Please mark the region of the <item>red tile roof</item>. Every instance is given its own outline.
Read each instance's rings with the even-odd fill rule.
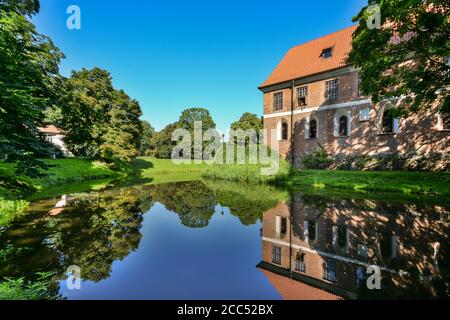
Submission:
[[[49,126],[42,128],[38,128],[39,131],[43,133],[58,134],[62,134],[62,131],[58,128],[52,125],[49,125]]]
[[[259,88],[287,81],[343,67],[348,65],[347,60],[348,55],[351,50],[352,38],[354,32],[358,26],[352,26],[344,29],[314,40],[305,43],[290,49],[266,81]],[[326,58],[321,57],[322,50],[333,47],[332,57]]]

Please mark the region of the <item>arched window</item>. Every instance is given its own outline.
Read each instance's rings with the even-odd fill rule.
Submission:
[[[348,134],[348,117],[345,115],[344,115],[339,118],[339,136],[347,136]]]
[[[382,123],[382,132],[385,133],[393,133],[394,131],[394,116],[393,111],[392,109],[388,109],[383,112]]]
[[[285,121],[284,123],[283,121],[281,129],[282,133],[281,131],[282,135],[281,133],[282,140],[287,140],[288,138],[288,125]]]
[[[347,245],[347,230],[346,226],[342,225],[337,227],[337,244],[340,246],[338,247],[345,248]]]
[[[315,120],[311,120],[309,124],[309,138],[312,139],[316,139],[317,137],[317,121]]]
[[[379,243],[382,258],[395,258],[397,255],[397,238],[395,235],[382,233],[380,236]]]

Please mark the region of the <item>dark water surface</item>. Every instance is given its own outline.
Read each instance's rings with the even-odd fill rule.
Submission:
[[[96,192],[74,194],[33,202],[28,214],[6,227],[0,227],[0,277],[35,279],[38,272],[54,272],[54,280],[50,289],[67,299],[308,299],[353,298],[449,298],[449,208],[443,204],[424,205],[397,201],[378,201],[348,196],[328,196],[278,190],[270,187],[196,181],[192,182],[130,187]],[[381,289],[369,290],[366,285],[367,267],[377,265],[381,271]],[[81,288],[70,290],[67,285],[68,266],[78,266],[81,272]]]

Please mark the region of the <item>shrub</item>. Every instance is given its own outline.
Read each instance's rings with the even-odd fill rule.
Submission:
[[[28,202],[23,200],[8,200],[0,199],[0,227],[8,225],[11,221],[12,221],[18,216],[22,215],[28,207]]]

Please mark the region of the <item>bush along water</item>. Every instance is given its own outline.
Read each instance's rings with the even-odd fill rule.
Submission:
[[[374,170],[381,171],[392,170],[415,171],[450,171],[450,155],[437,153],[427,155],[423,155],[411,153],[407,154],[389,153],[377,155],[348,155],[338,154],[333,156],[328,154],[325,148],[321,144],[312,152],[304,155],[301,159],[299,166],[305,169],[340,170]]]

